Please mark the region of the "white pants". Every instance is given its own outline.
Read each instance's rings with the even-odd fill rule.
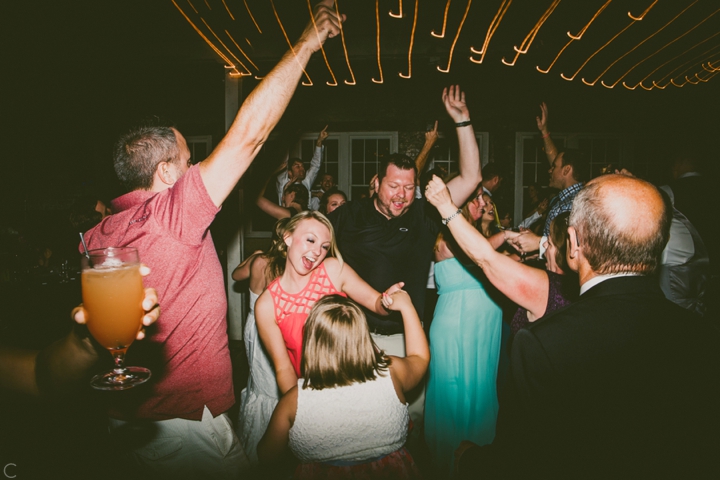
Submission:
[[[415,427],[419,428],[423,425],[424,412],[425,390],[425,379],[419,385],[409,392],[405,393],[406,400],[409,404],[409,413]],[[383,335],[371,333],[371,336],[376,345],[387,354],[402,357],[406,357],[405,342],[404,334]]]
[[[237,480],[243,470],[249,468],[249,463],[226,413],[214,418],[206,406],[201,421],[190,420],[178,418],[160,421],[137,420],[126,421],[109,418],[109,430],[116,446],[122,455],[122,460],[117,463],[119,469],[127,469],[131,466],[134,471],[127,478],[180,479],[190,478],[195,479],[205,478]],[[125,464],[124,460],[129,460],[130,465]]]

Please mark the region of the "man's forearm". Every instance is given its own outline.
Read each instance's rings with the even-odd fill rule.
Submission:
[[[482,179],[480,164],[480,155],[479,150],[472,126],[456,127],[460,147],[458,167],[459,175],[447,183],[454,203],[459,205],[464,204],[467,199],[475,190]]]
[[[557,150],[551,137],[549,132],[541,132],[544,144],[545,153],[550,164],[552,166],[557,155]]]
[[[436,141],[426,141],[424,144],[415,161],[416,167],[418,171],[418,174],[422,174],[425,169],[429,155]]]

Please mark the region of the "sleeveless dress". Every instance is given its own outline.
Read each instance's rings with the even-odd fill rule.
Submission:
[[[402,404],[398,398],[389,371],[381,375],[377,373],[374,380],[321,390],[303,389],[304,379],[298,380],[298,402],[295,421],[289,432],[289,448],[302,463],[296,469],[295,478],[419,478],[419,472],[410,455],[403,447],[407,438],[409,415],[407,403]]]
[[[450,478],[455,450],[463,440],[469,440],[479,445],[490,444],[494,438],[498,407],[497,386],[496,382],[501,343],[502,311],[488,293],[492,287],[478,266],[464,267],[455,257],[434,264],[439,297],[430,331],[430,344],[431,356],[425,406],[425,437],[438,478]],[[487,291],[480,278],[488,284]]]
[[[300,292],[293,294],[285,292],[280,285],[280,277],[274,280],[267,288],[273,300],[276,320],[284,339],[292,364],[299,379],[301,377],[300,368],[302,354],[303,328],[311,308],[322,297],[333,294],[346,295],[335,288],[327,273],[323,263],[313,271],[307,284]]]
[[[259,336],[254,314],[254,308],[258,295],[250,290],[249,312],[244,331],[244,341],[249,364],[249,375],[246,388],[241,392],[239,415],[237,423],[238,436],[248,458],[253,465],[258,465],[257,446],[266,430],[273,412],[279,400],[280,395],[272,363],[267,354]]]
[[[577,299],[579,295],[579,289],[577,277],[573,275],[561,275],[550,271],[546,271],[549,282],[548,299],[545,313],[542,318],[568,305],[573,301]],[[511,328],[513,336],[521,329],[529,324],[528,313],[525,308],[519,307],[511,322]],[[535,321],[541,320],[537,318]]]

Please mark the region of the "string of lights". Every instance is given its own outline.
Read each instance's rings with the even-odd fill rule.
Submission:
[[[449,73],[455,63],[455,53],[469,47],[468,64],[517,66],[520,55],[526,55],[535,65],[534,70],[544,75],[560,68],[574,73],[559,73],[562,79],[611,89],[621,84],[628,90],[664,90],[668,86],[702,85],[718,74],[714,53],[698,54],[701,46],[712,46],[708,41],[720,33],[720,25],[711,7],[716,0],[694,0],[680,3],[648,0],[641,12],[612,0],[587,0],[581,3],[558,0],[488,0],[482,3],[467,0],[463,7],[452,1],[415,0],[414,4],[406,4],[401,0],[375,0],[374,5],[369,2],[344,2],[351,20],[374,18],[373,46],[369,45],[368,26],[351,23],[340,27],[340,40],[331,47],[321,47],[322,62],[314,61],[303,70],[302,86],[316,86],[311,77],[323,74],[318,69],[323,64],[329,75],[326,85],[335,87],[341,84],[352,86],[364,81],[380,84],[386,83],[384,69],[397,68],[398,78],[410,79],[429,64],[442,73]],[[263,78],[265,68],[285,52],[278,50],[282,42],[294,54],[291,38],[311,20],[318,36],[318,26],[314,24],[311,0],[298,10],[297,2],[253,2],[234,0],[170,0],[183,18],[223,63],[231,76]],[[357,76],[352,64],[374,58],[376,69],[369,73],[365,65]],[[473,46],[470,32],[485,31],[480,47]],[[503,48],[513,48],[514,56],[503,56],[497,51]],[[607,76],[624,65],[625,70],[613,80]],[[391,23],[381,25],[381,11],[387,12]],[[337,13],[344,12],[338,1],[333,5]],[[400,55],[406,57],[406,66],[398,65]],[[511,38],[519,36],[523,41],[513,45]],[[583,18],[582,29],[572,23]]]

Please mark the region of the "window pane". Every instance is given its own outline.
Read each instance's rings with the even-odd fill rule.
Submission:
[[[537,182],[536,173],[536,164],[527,164],[527,163],[523,165],[523,184],[527,186],[533,183]]]
[[[358,163],[352,162],[352,176],[351,180],[354,185],[362,184],[366,183],[364,172],[364,163]]]
[[[536,144],[534,140],[530,139],[525,139],[523,143],[523,162],[527,163],[531,163],[536,162]]]
[[[353,139],[352,142],[351,155],[352,153],[352,162],[364,162],[364,140],[360,139]]]

